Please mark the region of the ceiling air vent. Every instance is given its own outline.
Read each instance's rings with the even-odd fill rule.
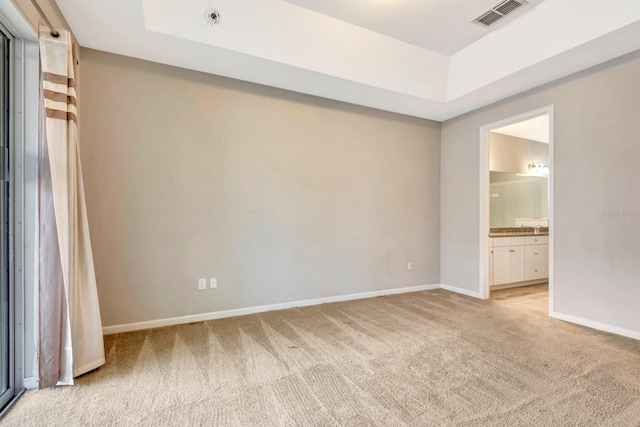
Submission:
[[[485,27],[489,27],[509,14],[527,4],[527,0],[505,0],[498,3],[475,18],[472,22],[479,24]]]

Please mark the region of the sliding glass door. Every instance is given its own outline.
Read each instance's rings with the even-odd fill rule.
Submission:
[[[9,109],[10,93],[9,66],[10,40],[0,27],[0,298],[0,321],[1,325],[0,332],[0,410],[14,397],[15,391],[14,384],[13,357],[14,353],[13,292],[10,280],[9,269],[9,217],[9,190],[10,186],[9,177]]]

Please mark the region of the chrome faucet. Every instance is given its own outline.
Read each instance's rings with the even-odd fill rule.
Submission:
[[[540,232],[541,225],[539,224],[535,226],[534,234],[539,234]]]

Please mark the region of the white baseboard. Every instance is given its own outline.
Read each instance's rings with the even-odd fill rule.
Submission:
[[[555,312],[550,312],[549,316],[554,318],[594,329],[619,335],[638,340],[640,340],[640,332],[619,327],[571,315]]]
[[[190,315],[132,323],[104,327],[102,332],[106,335],[148,329],[175,325],[196,322],[232,317],[290,308],[317,305],[325,303],[337,302],[369,298],[388,295],[438,289],[442,286],[438,284],[397,288],[345,295],[303,300],[274,304],[227,310]]]
[[[39,378],[33,377],[23,378],[23,384],[24,388],[29,389],[37,389],[39,385]]]
[[[483,299],[483,298],[479,292],[472,291],[465,289],[453,286],[442,284],[440,286],[441,290],[442,289],[461,294],[466,295],[471,297]]]

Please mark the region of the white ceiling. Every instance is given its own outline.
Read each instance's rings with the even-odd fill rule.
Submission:
[[[491,31],[481,38],[459,49],[454,44],[473,39],[463,26],[476,26],[460,16],[451,28],[443,28],[425,39],[443,51],[458,51],[450,55],[408,43],[378,32],[324,14],[280,0],[55,0],[82,46],[157,62],[394,112],[442,121],[619,56],[640,49],[640,0],[616,0],[616,8],[608,0],[560,0],[532,2],[528,8]],[[368,0],[370,7],[386,2],[420,17],[425,3],[436,9],[422,18],[431,25],[460,9],[463,3],[482,8],[493,3],[485,0]],[[214,6],[222,15],[220,25],[213,26],[206,22],[203,11]],[[384,24],[398,30],[406,21]],[[415,19],[410,24],[415,30],[420,26]],[[354,5],[365,0],[349,0]],[[473,18],[478,12],[474,10],[468,14]]]
[[[490,30],[470,21],[497,3],[497,0],[350,0],[283,0],[288,2],[320,13],[429,50],[447,55],[452,55],[486,35]],[[545,0],[530,0],[528,5],[509,15],[509,21],[520,15]]]
[[[543,115],[534,118],[492,130],[491,132],[522,138],[549,144],[549,115]]]

